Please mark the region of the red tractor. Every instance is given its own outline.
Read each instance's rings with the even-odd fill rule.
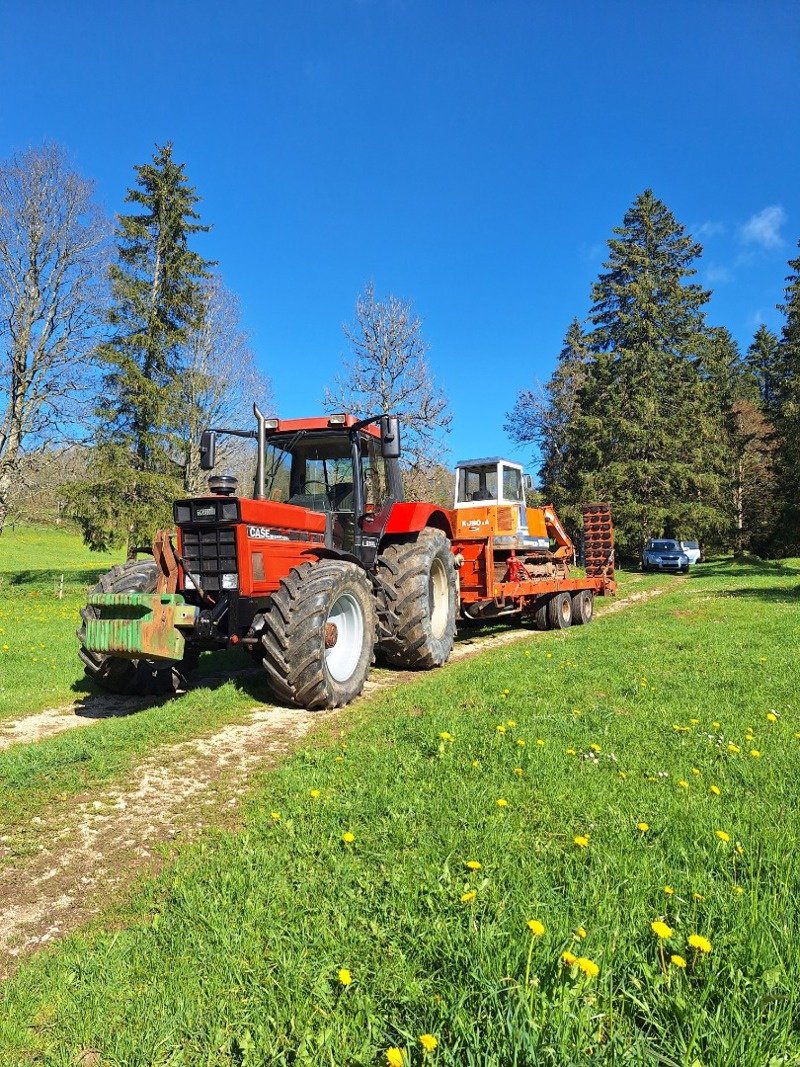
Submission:
[[[224,475],[209,478],[209,496],[176,501],[172,509],[176,532],[160,531],[153,543],[153,559],[132,560],[104,575],[82,612],[81,655],[89,677],[114,693],[165,694],[181,688],[202,650],[242,646],[262,665],[277,700],[312,709],[343,706],[360,694],[377,649],[387,664],[423,670],[445,663],[453,646],[458,602],[450,513],[434,504],[403,502],[398,419],[387,415],[359,421],[349,414],[298,420],[267,419],[255,408],[257,430],[208,430],[202,435],[202,469],[213,470],[217,433],[249,437],[258,441],[254,497],[238,495],[236,479]]]

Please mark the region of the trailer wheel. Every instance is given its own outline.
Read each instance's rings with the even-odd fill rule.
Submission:
[[[199,654],[197,650],[188,648],[181,662],[167,662],[142,658],[132,659],[93,652],[85,647],[86,621],[96,616],[96,609],[87,605],[81,611],[81,625],[76,632],[81,644],[79,652],[87,676],[106,691],[119,695],[169,695],[186,688],[188,675],[197,665]],[[156,593],[157,569],[154,560],[133,560],[117,566],[102,576],[92,593]]]
[[[387,589],[386,607],[380,649],[385,660],[392,665],[415,669],[431,669],[448,661],[454,643],[457,606],[456,573],[449,539],[438,529],[425,528],[412,540],[387,545],[378,558],[378,576]]]
[[[548,610],[549,598],[542,597],[535,602],[535,606],[531,615],[535,629],[544,631],[548,628]]]
[[[375,602],[370,580],[361,568],[351,562],[322,560],[303,564],[292,569],[271,598],[263,617],[264,624],[261,634],[262,660],[270,688],[277,699],[288,704],[313,710],[343,706],[355,699],[363,689],[373,657],[376,628]]]
[[[572,594],[572,623],[576,625],[589,624],[593,618],[593,607],[594,597],[591,590],[582,590]]]
[[[557,593],[550,598],[547,605],[547,614],[548,628],[553,629],[566,629],[572,624],[572,599],[569,593]]]

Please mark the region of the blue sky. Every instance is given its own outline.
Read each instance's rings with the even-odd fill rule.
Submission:
[[[0,0],[0,157],[48,138],[64,144],[110,214],[119,211],[135,165],[151,156],[154,143],[170,140],[202,198],[201,212],[214,229],[199,245],[239,296],[260,366],[271,376],[282,415],[314,414],[347,349],[340,329],[365,283],[412,300],[423,321],[432,367],[455,412],[451,459],[511,451],[501,425],[519,390],[549,377],[570,318],[587,314],[590,287],[603,262],[606,241],[637,193],[650,186],[705,246],[699,279],[715,290],[708,316],[747,346],[759,321],[777,329],[787,263],[800,239],[800,3],[727,0],[516,3],[499,0],[298,0],[291,2]]]

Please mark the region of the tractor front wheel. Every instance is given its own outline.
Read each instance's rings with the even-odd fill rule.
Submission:
[[[456,572],[449,540],[441,530],[426,528],[413,539],[387,545],[378,559],[378,573],[387,589],[387,609],[380,649],[386,661],[395,666],[414,669],[429,669],[442,665],[448,660],[454,643],[457,605]]]
[[[188,675],[197,665],[199,652],[189,649],[181,662],[168,662],[143,658],[133,659],[94,652],[85,647],[86,621],[95,616],[96,609],[88,606],[81,609],[81,624],[76,633],[82,644],[79,651],[87,676],[105,690],[114,694],[147,696],[170,695],[186,688]],[[158,574],[154,560],[133,560],[117,566],[102,576],[92,593],[155,593]]]
[[[263,617],[260,649],[270,688],[277,699],[284,703],[313,710],[343,706],[355,699],[363,689],[373,657],[376,627],[375,605],[371,582],[363,570],[350,562],[322,560],[302,564],[291,571],[271,598]]]

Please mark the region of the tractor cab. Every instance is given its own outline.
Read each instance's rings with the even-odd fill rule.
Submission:
[[[462,461],[457,464],[454,507],[456,512],[456,527],[459,536],[484,536],[491,534],[496,545],[510,548],[548,551],[550,543],[542,509],[527,509],[525,493],[530,481],[519,464],[501,457],[493,457]]]

